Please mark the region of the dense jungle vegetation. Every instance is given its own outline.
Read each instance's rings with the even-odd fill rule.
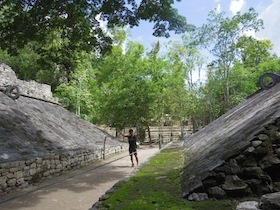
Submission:
[[[28,80],[34,80],[51,85],[54,94],[66,108],[92,123],[116,127],[158,125],[167,120],[173,120],[176,124],[191,123],[194,129],[209,123],[242,101],[259,89],[258,78],[263,72],[277,72],[280,68],[280,58],[271,53],[272,45],[270,40],[258,40],[251,36],[243,35],[248,31],[258,31],[263,29],[263,22],[253,8],[244,14],[238,13],[232,17],[227,17],[225,13],[209,12],[207,22],[201,26],[188,25],[184,17],[178,14],[176,10],[172,8],[172,0],[161,1],[162,5],[155,1],[141,1],[140,5],[133,0],[128,1],[70,0],[51,0],[47,1],[31,0],[1,0],[0,5],[0,63],[6,63],[15,71],[19,79]],[[182,34],[180,41],[171,41],[167,43],[156,42],[147,50],[142,43],[129,41],[129,32],[125,26],[137,27],[140,20],[146,20],[154,23],[154,35],[160,37],[170,37],[169,31]],[[206,78],[194,79],[194,73],[206,71]],[[106,28],[101,27],[100,20],[107,22]],[[210,59],[205,56],[202,52],[207,52]]]

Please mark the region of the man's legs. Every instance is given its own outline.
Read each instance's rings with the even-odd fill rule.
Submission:
[[[132,168],[134,165],[133,160],[133,156],[134,155],[130,154],[131,164],[132,162]]]
[[[137,164],[138,166],[138,159],[137,152],[134,153]]]
[[[130,151],[130,157],[132,165],[133,168],[134,166],[133,157],[133,153],[134,155],[138,166],[138,160],[137,151]]]

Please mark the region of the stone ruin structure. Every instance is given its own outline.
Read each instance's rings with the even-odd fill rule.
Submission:
[[[52,96],[49,85],[44,85],[34,82],[27,82],[18,80],[11,68],[1,63],[0,68],[0,87],[4,85],[18,85],[25,96],[21,95],[18,99],[15,100],[0,92],[0,196],[18,189],[27,187],[42,180],[65,173],[70,170],[84,166],[90,163],[95,162],[108,156],[123,151],[127,151],[128,147],[127,142],[123,142],[116,139],[111,135],[92,124],[80,118],[57,104]]]
[[[204,200],[210,198],[216,199],[251,196],[255,196],[259,197],[264,194],[271,193],[276,193],[280,191],[280,84],[278,84],[267,90],[263,90],[251,97],[198,132],[186,139],[184,144],[185,166],[182,177],[182,196],[190,200]],[[280,192],[277,198],[280,203]],[[274,209],[272,208],[262,208],[265,209]]]
[[[35,81],[26,81],[18,79],[14,71],[7,65],[1,62],[0,67],[0,90],[5,90],[3,89],[9,85],[16,86],[20,87],[19,88],[20,94],[22,96],[28,97],[35,98],[39,100],[47,101],[53,103],[57,103],[58,105],[58,99],[53,97],[52,94],[51,90],[51,86],[50,86],[46,84],[41,84]]]

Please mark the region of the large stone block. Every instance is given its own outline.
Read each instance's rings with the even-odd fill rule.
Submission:
[[[267,194],[262,196],[260,202],[260,208],[263,210],[279,210],[280,208],[280,192],[276,192],[278,193],[273,193]]]
[[[2,188],[2,189],[6,187],[7,185],[6,180],[7,182],[7,178],[4,176],[5,177],[0,177],[0,188]]]
[[[262,210],[260,209],[259,209],[259,205],[257,201],[244,201],[246,202],[239,203],[236,208],[236,210]]]

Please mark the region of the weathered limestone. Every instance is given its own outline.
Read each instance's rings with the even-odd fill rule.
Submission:
[[[222,183],[222,189],[230,195],[236,192],[240,195],[241,194],[245,194],[247,189],[248,185],[236,175],[228,175],[225,177],[225,181],[223,185]]]
[[[263,195],[261,198],[260,203],[259,205],[262,210],[279,210],[280,208],[280,192],[276,193],[274,193]]]
[[[242,152],[238,155],[228,159],[220,166],[213,169],[206,178],[202,180],[202,186],[194,190],[196,192],[201,192],[199,193],[207,192],[208,196],[218,199],[226,197],[241,197],[253,194],[259,196],[265,193],[279,191],[280,173],[279,175],[280,167],[280,159],[277,152],[280,147],[280,144],[277,143],[278,139],[272,137],[280,131],[280,127],[275,126],[271,126],[263,129],[260,135],[256,135],[256,139],[260,137],[266,136],[266,138],[262,140],[260,144],[253,146],[253,145],[256,140],[253,140],[249,146]],[[280,120],[279,118],[271,125],[276,125]],[[270,147],[266,145],[275,145]]]
[[[226,193],[222,188],[215,186],[213,187],[208,188],[207,193],[210,197],[214,197],[220,199],[225,197]]]
[[[279,210],[280,208],[280,192],[276,192],[278,193],[271,193],[263,195],[259,201],[249,201],[243,202],[237,205],[236,210]]]
[[[78,168],[112,154],[127,150],[128,146],[127,142],[122,142],[90,123],[80,118],[57,104],[49,103],[44,100],[38,100],[27,97],[20,97],[14,100],[0,92],[0,195],[17,189],[26,187],[30,184],[35,183],[42,179],[49,177],[58,175],[74,168]],[[0,64],[0,86],[8,84],[14,85],[27,84],[26,89],[32,89],[32,94],[42,94],[47,97],[51,96],[50,88],[45,89],[45,86],[33,82],[29,83],[21,83],[16,77],[14,73],[7,65]],[[104,142],[106,138],[105,149],[104,148]]]
[[[194,134],[185,140],[184,148],[185,156],[185,165],[184,172],[182,176],[183,184],[183,189],[182,196],[188,198],[194,193],[207,193],[208,197],[213,197],[217,199],[228,197],[241,197],[253,194],[259,196],[269,193],[279,191],[280,173],[280,102],[280,86],[279,84],[268,90],[262,91],[227,113],[200,131]]]
[[[192,194],[188,196],[188,200],[193,201],[201,201],[208,200],[208,194],[206,193],[192,193]]]
[[[102,159],[102,152],[96,153],[96,151],[88,151],[86,152],[78,152],[75,154],[64,154],[47,157],[40,158],[36,158],[24,161],[19,161],[4,163],[0,163],[0,195],[9,192],[18,188],[23,188],[27,186],[31,183],[33,183],[43,179],[48,178],[52,176],[57,176],[67,171],[75,168],[79,168],[88,164],[95,161]],[[123,151],[124,148],[121,146],[114,147],[115,152]],[[108,155],[112,154],[112,149],[108,149],[104,152]]]
[[[58,99],[53,97],[52,98],[51,86],[44,84],[37,83],[36,81],[25,81],[18,79],[17,78],[15,72],[7,65],[1,62],[0,67],[0,88],[2,88],[8,85],[17,86],[18,86],[20,90],[20,94],[24,96],[28,96],[55,103],[58,103]]]
[[[238,205],[236,209],[237,210],[260,210],[258,206],[259,206],[258,203],[259,202],[253,201],[245,201],[247,202],[243,202],[239,204]]]

